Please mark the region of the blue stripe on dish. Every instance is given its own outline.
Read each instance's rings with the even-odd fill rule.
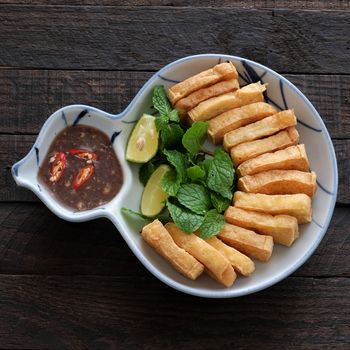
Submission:
[[[112,145],[113,144],[117,136],[120,136],[118,135],[122,132],[121,131],[117,131],[113,133],[110,140],[111,140]]]
[[[38,167],[39,165],[39,160],[40,162],[39,155],[39,148],[38,147],[34,147],[36,155],[36,162]]]
[[[322,130],[320,129],[315,128],[309,125],[304,122],[303,122],[298,119],[297,119],[300,124],[316,132],[322,132]]]
[[[68,126],[68,124],[65,113],[64,112],[63,110],[61,113],[61,117],[63,120],[66,126]]]
[[[12,170],[16,177],[18,177],[18,172],[20,164],[18,163],[16,163],[16,164],[12,166]]]
[[[163,77],[162,75],[158,74],[158,76],[161,80],[172,83],[178,83],[181,81],[171,79],[169,78]]]
[[[81,119],[89,112],[87,111],[89,110],[85,109],[81,111],[78,115],[74,121],[72,125],[74,126],[78,124]]]
[[[318,222],[313,219],[315,218],[312,218],[312,222],[316,224],[318,227],[322,229],[324,227],[318,223]]]
[[[333,196],[334,194],[334,193],[328,190],[323,186],[322,186],[318,180],[316,180],[317,185],[326,193]]]
[[[136,123],[139,119],[136,119],[131,121],[127,121],[122,119],[121,122],[127,124],[132,124]]]

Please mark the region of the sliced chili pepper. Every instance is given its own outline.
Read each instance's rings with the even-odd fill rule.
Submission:
[[[79,189],[84,183],[90,179],[94,172],[94,166],[92,165],[86,165],[81,169],[75,177],[72,185],[75,190]]]
[[[70,154],[80,159],[82,159],[88,161],[96,161],[98,157],[97,156],[95,153],[88,150],[80,149],[72,149],[68,151]]]
[[[54,183],[58,182],[62,176],[67,163],[66,156],[64,152],[57,152],[53,158],[51,167],[50,171],[51,177],[50,176],[50,181]]]

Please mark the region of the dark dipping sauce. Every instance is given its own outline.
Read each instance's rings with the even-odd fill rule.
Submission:
[[[78,211],[82,211],[94,208],[102,205],[112,200],[120,190],[123,182],[123,175],[121,167],[108,136],[99,130],[93,127],[82,125],[68,126],[58,134],[51,144],[48,152],[39,169],[38,176],[39,182],[50,191],[55,199],[68,208]],[[65,156],[65,167],[60,178],[55,182],[51,172],[52,165],[55,157],[59,152],[63,152]],[[93,168],[93,174],[75,190],[75,180],[80,171],[85,167]],[[97,156],[97,160],[92,160],[88,158],[80,159],[78,154],[73,150],[86,150],[93,153]]]

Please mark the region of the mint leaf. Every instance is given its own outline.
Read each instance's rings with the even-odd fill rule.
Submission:
[[[166,92],[164,86],[160,85],[154,87],[153,92],[152,100],[154,108],[162,115],[166,115],[166,116],[171,112],[172,108],[169,101],[168,100]]]
[[[197,230],[201,225],[204,219],[204,216],[196,214],[192,212],[187,209],[180,207],[169,202],[166,203],[167,207],[174,222],[177,227],[183,231],[187,233],[191,233]]]
[[[215,209],[211,209],[213,210],[208,211],[205,216],[203,221],[199,229],[201,238],[206,239],[211,237],[217,235],[224,226],[225,224],[224,216],[223,215],[218,213]]]
[[[216,210],[220,213],[227,209],[230,204],[230,200],[226,198],[215,192],[211,192],[210,195],[211,201]]]
[[[229,156],[226,152],[221,149],[216,149],[214,153],[214,157],[208,165],[207,184],[210,189],[220,194],[224,197],[231,200],[232,198],[232,189],[234,177],[234,170],[232,162]]]
[[[169,119],[168,116],[164,115],[162,115],[155,118],[155,122],[156,128],[158,132],[162,130],[167,127],[169,123]]]
[[[212,163],[212,159],[205,159],[200,163],[200,167],[205,171],[206,175],[208,175],[209,171],[210,164]]]
[[[196,165],[193,166],[187,169],[187,173],[188,177],[192,180],[202,179],[204,178],[206,173],[205,172],[200,166]]]
[[[170,164],[174,166],[178,175],[178,178],[180,182],[185,182],[187,178],[187,174],[186,169],[188,166],[188,160],[186,156],[180,152],[175,150],[168,150],[164,149],[163,152]]]
[[[207,131],[209,124],[206,122],[196,122],[187,130],[182,139],[182,143],[183,145],[190,154],[192,156],[199,152],[206,138],[207,132]]]
[[[177,110],[176,109],[172,109],[168,114],[170,120],[174,122],[179,123],[180,121],[179,115]]]
[[[162,180],[161,185],[162,189],[171,196],[176,196],[177,193],[180,187],[180,183],[175,170],[173,169],[171,169],[165,174]]]
[[[182,128],[178,124],[172,123],[170,123],[164,127],[160,130],[160,135],[163,146],[163,147],[168,148],[175,146],[180,143],[184,133]],[[158,119],[157,117],[156,120]]]
[[[204,186],[197,184],[183,184],[178,191],[177,196],[178,201],[187,208],[198,214],[204,215],[208,211],[211,206],[210,196],[209,193]]]

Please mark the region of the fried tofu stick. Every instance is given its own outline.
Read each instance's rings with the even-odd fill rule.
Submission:
[[[257,102],[263,102],[264,100],[263,92],[266,90],[266,84],[262,84],[259,82],[257,83],[249,84],[234,92],[228,93],[215,97],[214,97],[202,102],[196,107],[189,111],[189,115],[191,122],[200,121],[204,121],[208,120],[225,112],[231,109],[241,107],[241,106]]]
[[[281,194],[279,195],[288,194],[296,194],[303,193],[312,198],[316,190],[316,172],[304,172],[296,170],[271,170],[269,171],[263,172],[253,175],[247,175],[239,179],[238,184],[238,189],[243,192],[267,194],[270,195]]]
[[[297,170],[305,172],[309,170],[309,163],[305,149],[305,145],[301,144],[300,145],[292,146],[275,152],[267,153],[261,155],[255,158],[246,161],[239,165],[237,169],[237,174],[240,176],[253,175],[262,172],[270,170]]]
[[[168,95],[169,99],[174,106],[177,101],[184,97],[188,96],[192,92],[216,83],[221,80],[236,79],[238,78],[238,74],[232,62],[226,62],[217,65],[207,70],[201,72],[171,87],[168,91]]]
[[[248,257],[237,250],[227,245],[220,240],[216,237],[211,237],[211,238],[204,240],[209,244],[219,251],[223,255],[228,259],[234,269],[235,270],[244,276],[249,276],[253,273],[255,269],[255,265],[253,261]]]
[[[248,141],[252,141],[263,137],[271,135],[279,131],[288,127],[295,126],[297,122],[295,115],[293,110],[286,110],[246,126],[237,129],[229,132],[224,136],[224,147],[227,151],[234,146]]]
[[[238,226],[226,223],[223,229],[219,232],[218,237],[224,242],[230,246],[235,248],[245,254],[260,261],[265,262],[269,260],[272,254],[273,248],[273,239],[271,236],[258,234],[251,230],[246,229]]]
[[[187,234],[182,231],[173,223],[168,223],[164,226],[168,231],[177,245],[186,250],[190,254],[201,262],[205,267],[208,274],[226,287],[230,287],[236,279],[236,274],[230,263],[225,256],[222,255],[218,250],[214,248],[202,239],[193,234]]]
[[[281,131],[274,135],[258,140],[243,143],[231,148],[230,153],[231,157],[233,161],[236,166],[248,160],[256,157],[262,154],[279,150],[283,149],[290,146],[295,145],[299,142],[299,135],[295,127],[291,127]]]
[[[284,215],[273,215],[240,209],[239,208],[230,206],[224,213],[225,219],[228,223],[248,229],[264,235],[273,236],[273,242],[287,246],[291,246],[294,241],[299,237],[298,224],[297,220],[295,217]]]
[[[249,210],[266,213],[274,215],[279,214],[283,214],[293,216],[296,218],[299,224],[305,224],[311,222],[312,217],[311,198],[304,194],[271,195],[252,193],[247,193],[239,191],[234,192],[234,205],[239,208]]]
[[[217,144],[221,142],[225,134],[231,131],[239,128],[246,125],[260,120],[264,118],[273,115],[278,111],[272,106],[264,102],[257,102],[250,104],[246,105],[239,108],[232,109],[217,116],[209,121],[208,134],[214,144]]]
[[[193,280],[197,279],[200,274],[204,271],[204,266],[191,255],[177,245],[175,243],[168,231],[167,231],[159,220],[154,220],[153,222],[143,227],[141,234],[144,240],[169,262],[176,270],[185,276]]]
[[[195,107],[201,102],[220,95],[228,93],[235,90],[239,89],[239,84],[237,79],[231,79],[229,80],[225,80],[204,88],[197,90],[193,92],[188,96],[181,99],[175,104],[175,108],[179,111],[180,117],[185,117],[186,113]]]

